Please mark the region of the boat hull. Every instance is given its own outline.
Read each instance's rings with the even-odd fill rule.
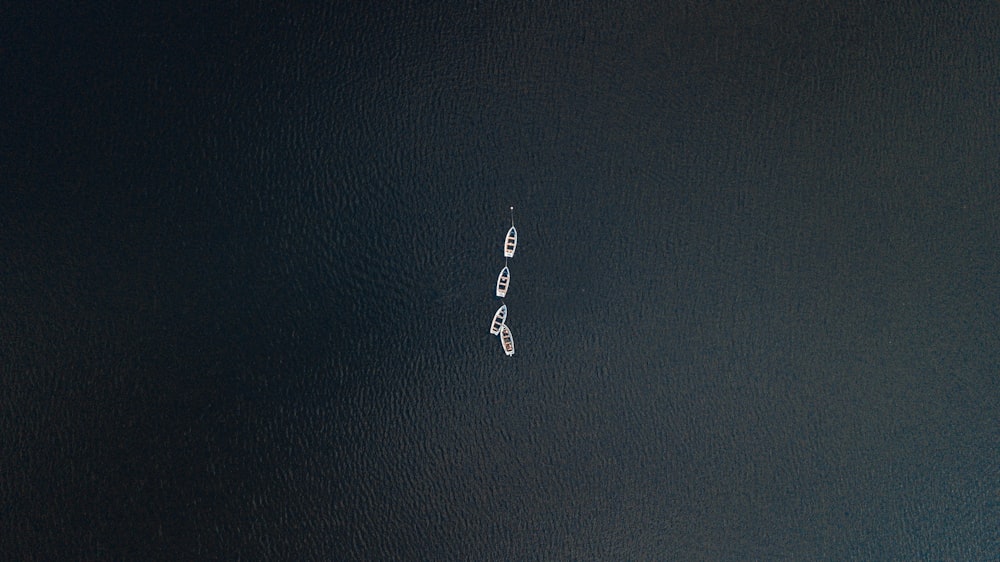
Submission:
[[[500,337],[502,346],[506,355],[511,357],[515,352],[512,335],[510,330],[505,324],[501,326]]]
[[[496,288],[496,297],[504,298],[508,289],[510,280],[510,275],[509,268],[505,266],[498,276]]]
[[[493,318],[493,322],[490,331],[491,335],[497,335],[501,332],[501,328],[504,324],[507,313],[507,309],[506,305],[501,305],[496,312]]]
[[[512,258],[515,252],[517,243],[517,233],[516,228],[512,226],[509,230],[506,237],[504,247],[504,256],[507,258]]]

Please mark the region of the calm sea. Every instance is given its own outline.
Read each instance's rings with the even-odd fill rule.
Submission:
[[[998,278],[1000,190],[1000,11],[987,3],[842,6],[823,3],[736,7],[680,2],[675,6],[587,1],[515,7],[502,3],[297,6],[11,8],[0,25],[3,106],[0,121],[0,502],[4,507],[0,549],[14,560],[974,560],[1000,559],[1000,358]],[[506,302],[517,353],[507,358],[489,329],[511,205],[520,237]]]

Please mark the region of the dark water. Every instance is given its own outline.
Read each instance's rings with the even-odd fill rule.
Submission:
[[[503,3],[274,9],[262,7],[6,9],[0,41],[3,72],[0,269],[0,497],[5,511],[0,550],[16,560],[265,559],[307,560],[994,560],[1000,557],[1000,339],[997,335],[1000,213],[1000,12],[988,5],[702,7],[587,2],[512,8]],[[507,301],[518,354],[508,359],[488,331],[510,204],[521,235]]]

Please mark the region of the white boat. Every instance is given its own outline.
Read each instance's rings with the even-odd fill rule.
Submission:
[[[517,232],[513,222],[513,207],[511,207],[511,220],[512,224],[506,236],[504,247],[504,255],[507,259],[513,257],[516,249],[517,241]]]
[[[507,356],[511,356],[515,353],[513,341],[511,332],[507,325],[503,324],[500,330],[500,338],[504,351]]]
[[[506,318],[507,312],[507,308],[505,304],[499,307],[494,316],[492,326],[489,332],[493,335],[496,335],[500,333],[501,328],[504,324]]]
[[[506,294],[510,279],[510,275],[509,268],[505,265],[498,276],[496,288],[496,297],[504,298]]]
[[[516,249],[517,239],[517,233],[515,227],[511,226],[506,236],[504,250],[504,255],[507,259],[513,257]]]

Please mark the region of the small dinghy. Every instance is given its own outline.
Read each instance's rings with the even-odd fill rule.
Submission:
[[[503,324],[500,330],[500,338],[504,351],[507,356],[511,356],[515,353],[513,341],[511,332],[507,325]]]
[[[506,294],[510,279],[510,275],[509,268],[505,265],[498,276],[496,288],[496,297],[504,298]]]
[[[506,236],[504,247],[504,255],[507,259],[513,257],[516,249],[517,241],[517,232],[513,220],[513,207],[511,207],[511,226]]]
[[[492,326],[489,332],[493,335],[498,335],[505,321],[507,313],[507,308],[505,304],[499,307],[494,316]]]

